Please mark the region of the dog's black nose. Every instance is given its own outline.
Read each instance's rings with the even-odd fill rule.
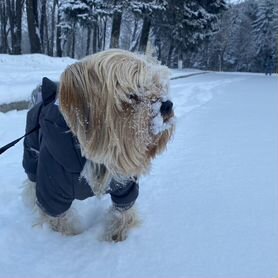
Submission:
[[[162,104],[160,110],[162,116],[164,116],[169,115],[172,111],[173,103],[171,101],[167,100],[168,101],[162,102]]]

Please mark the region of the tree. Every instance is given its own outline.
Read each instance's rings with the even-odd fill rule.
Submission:
[[[0,8],[1,40],[0,46],[1,52],[15,54],[21,54],[21,50],[22,24],[22,15],[24,0],[2,0],[0,3]],[[10,42],[10,48],[9,45],[9,40]]]
[[[7,7],[6,3],[4,1],[0,1],[0,39],[1,37],[0,44],[0,53],[7,53],[9,52],[8,39],[8,33],[7,26],[8,22]]]
[[[160,0],[142,0],[140,1],[132,1],[130,4],[130,8],[131,10],[134,14],[136,19],[141,18],[143,22],[142,21],[142,26],[140,36],[138,42],[138,51],[144,53],[146,52],[147,45],[152,25],[152,18],[157,15],[166,10],[165,9],[164,1]],[[135,25],[134,31],[136,31],[136,29],[137,25]],[[135,24],[137,24],[137,21],[135,21]],[[135,50],[135,48],[132,49]]]
[[[252,25],[256,11],[257,7],[256,2],[252,1],[247,1],[236,6],[238,11],[237,14],[236,25],[231,35],[232,39],[231,40],[231,50],[230,52],[234,58],[234,63],[233,67],[237,71],[249,71],[253,65],[256,58],[256,54],[254,40],[254,35],[251,30],[252,30]]]
[[[59,26],[60,24],[63,39],[63,43],[64,47],[67,43],[67,48],[66,55],[71,57],[74,58],[75,54],[75,28],[78,23],[79,17],[79,16],[87,12],[89,8],[87,4],[80,1],[68,0],[70,1],[62,0],[59,7],[60,21]]]
[[[112,14],[112,22],[111,31],[110,48],[119,48],[120,33],[121,27],[123,10],[125,5],[126,5],[126,1],[124,0],[113,0]]]
[[[251,31],[252,29],[252,24],[254,13],[256,6],[253,1],[247,1],[236,5],[231,6],[228,10],[223,13],[220,19],[219,31],[211,37],[205,43],[201,48],[201,52],[198,58],[199,62],[198,66],[201,67],[221,71],[226,70],[249,71],[252,65],[254,58],[254,51],[253,36]]]
[[[167,3],[165,12],[162,17],[157,18],[155,25],[154,31],[156,38],[156,42],[161,49],[161,44],[168,49],[161,50],[162,61],[172,67],[176,61],[181,59],[185,61],[185,54],[195,49],[207,38],[213,35],[218,30],[218,14],[227,7],[225,1],[219,0],[210,1],[182,0],[177,1],[171,0],[166,0]]]
[[[7,2],[9,17],[11,36],[11,53],[14,54],[21,54],[21,48],[22,28],[22,14],[24,2],[24,0],[7,0]]]
[[[41,43],[42,53],[48,53],[49,53],[49,49],[48,30],[48,26],[47,11],[47,1],[45,0],[41,0],[40,15],[40,23],[39,27],[40,31],[40,37]],[[47,48],[47,52],[45,50],[45,48]]]
[[[87,0],[67,1],[63,0],[59,8],[61,18],[60,27],[61,25],[64,40],[64,44],[68,44],[68,49],[71,48],[70,56],[73,57],[75,56],[75,50],[76,36],[75,32],[76,28],[77,28],[83,31],[86,30],[87,37],[86,42],[86,48],[85,55],[91,53],[92,48],[92,54],[102,49],[105,43],[106,27],[107,16],[109,16],[109,12],[107,10],[108,5],[99,0]]]
[[[255,36],[255,41],[257,52],[258,59],[257,60],[257,67],[263,70],[265,61],[267,57],[275,55],[277,59],[277,50],[278,22],[278,12],[277,1],[273,0],[262,0],[258,2],[258,7],[256,15],[256,19],[253,24],[253,32]]]
[[[26,7],[27,17],[28,29],[29,39],[30,43],[31,53],[41,53],[41,45],[39,33],[38,13],[38,5],[37,0],[26,0]]]

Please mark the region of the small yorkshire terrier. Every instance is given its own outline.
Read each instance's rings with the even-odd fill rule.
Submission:
[[[82,200],[92,196],[100,196],[107,193],[111,195],[112,203],[105,231],[104,238],[109,241],[121,241],[126,239],[129,229],[135,226],[138,222],[134,204],[138,194],[138,181],[141,176],[148,173],[152,160],[164,150],[174,131],[174,118],[173,103],[168,99],[169,70],[152,58],[118,49],[111,49],[87,57],[67,67],[62,74],[58,85],[44,77],[42,84],[42,100],[30,109],[27,116],[26,131],[30,130],[36,126],[40,126],[39,130],[26,137],[24,143],[23,167],[28,176],[23,192],[23,200],[39,210],[41,223],[48,223],[53,230],[69,235],[77,234],[81,232],[78,220],[70,207],[74,199]]]

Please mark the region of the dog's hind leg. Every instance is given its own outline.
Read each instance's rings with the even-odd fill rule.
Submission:
[[[52,230],[59,232],[66,235],[76,235],[81,233],[82,229],[80,221],[76,211],[71,208],[60,216],[54,217],[50,216],[43,211],[37,204],[36,191],[36,184],[28,179],[23,182],[22,200],[26,207],[31,208],[38,218],[35,221],[34,226],[42,225],[45,223],[50,226]]]

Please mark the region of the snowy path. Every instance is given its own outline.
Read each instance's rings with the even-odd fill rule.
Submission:
[[[171,88],[177,116],[177,129],[176,134],[167,151],[155,161],[150,175],[142,179],[140,185],[141,190],[137,205],[143,221],[141,227],[131,232],[128,240],[117,245],[99,241],[105,212],[109,205],[109,197],[100,202],[94,199],[75,203],[84,224],[85,233],[74,237],[65,237],[51,231],[46,227],[32,227],[33,216],[21,203],[19,187],[25,177],[21,166],[22,146],[17,146],[0,157],[0,277],[183,277],[231,277],[235,278],[276,277],[278,273],[278,133],[278,81],[276,76],[270,78],[260,75],[211,74],[171,81]],[[0,115],[0,146],[23,133],[26,111],[14,112]]]
[[[179,127],[185,130],[177,132],[174,149],[169,149],[173,157],[180,159],[179,165],[183,165],[169,170],[178,180],[174,181],[175,189],[181,193],[173,197],[171,203],[180,204],[179,219],[184,219],[183,238],[178,245],[183,251],[184,272],[185,276],[212,277],[272,277],[278,273],[278,157],[278,79],[268,79],[263,76],[247,76],[232,75],[228,77],[231,82],[211,90],[215,97],[210,102],[187,115],[180,120]],[[215,75],[217,80],[225,79],[228,75]],[[208,76],[200,77],[202,83],[212,77]],[[180,176],[182,168],[184,174]],[[179,227],[177,222],[174,226]]]

